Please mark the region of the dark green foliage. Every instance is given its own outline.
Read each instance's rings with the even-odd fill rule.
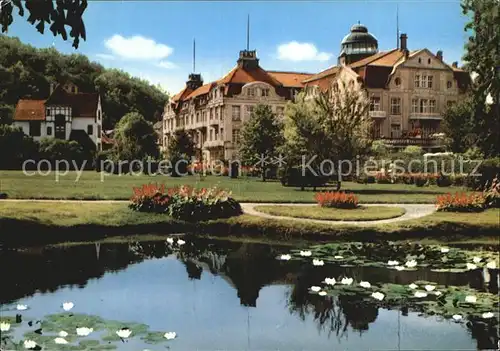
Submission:
[[[241,208],[238,202],[232,198],[227,198],[226,200],[209,203],[200,199],[189,199],[177,198],[170,204],[168,213],[173,218],[190,222],[204,221],[222,218],[226,218],[241,214],[242,212]]]
[[[185,175],[187,172],[187,166],[191,163],[191,159],[195,154],[195,147],[194,143],[191,138],[186,132],[185,130],[180,130],[175,132],[174,137],[170,141],[167,150],[167,154],[168,158],[172,165],[172,169],[170,170],[170,174],[177,177],[178,176]]]
[[[159,151],[157,143],[157,136],[152,123],[145,120],[143,116],[136,112],[132,112],[125,115],[119,122],[116,127],[114,136],[116,143],[113,149],[115,156],[118,160],[142,160],[148,157],[159,158]]]
[[[306,187],[313,187],[313,188],[325,186],[330,178],[324,176],[320,176],[318,171],[317,174],[319,175],[314,174],[313,172],[306,168],[304,173],[302,167],[289,167],[280,171],[280,181],[283,186],[298,187],[302,189]]]
[[[0,124],[0,150],[2,150],[2,157],[0,157],[0,169],[20,169],[24,161],[28,159],[38,159],[38,145],[32,138],[24,134],[21,128],[18,128],[7,125]]]
[[[71,164],[81,165],[84,160],[88,160],[87,163],[90,162],[89,167],[93,164],[90,161],[92,158],[89,152],[84,149],[84,147],[77,142],[53,138],[43,138],[39,144],[39,158],[42,159],[49,160],[52,165],[54,165],[56,161],[63,160],[67,160]]]

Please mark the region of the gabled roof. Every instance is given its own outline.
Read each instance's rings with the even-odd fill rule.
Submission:
[[[246,69],[240,66],[236,66],[225,76],[221,79],[217,81],[217,84],[245,84],[253,82],[258,81],[264,82],[276,87],[281,85],[281,82],[280,82],[270,74],[259,66],[252,68]]]
[[[189,87],[184,87],[182,90],[171,98],[171,102],[173,102],[175,103],[181,100],[182,100],[192,92],[192,89],[188,88]]]
[[[404,51],[397,49],[393,49],[389,51],[383,51],[353,63],[349,66],[353,69],[368,65],[384,66],[388,66],[392,67],[393,66],[404,57]]]
[[[313,74],[309,73],[294,72],[272,71],[267,71],[272,77],[280,82],[284,87],[297,88],[301,88],[304,86],[303,81],[313,76]]]
[[[322,71],[317,74],[311,76],[303,81],[303,83],[309,83],[317,81],[324,78],[329,77],[336,75],[340,71],[341,67],[342,66],[332,66]]]
[[[208,94],[214,83],[210,83],[203,85],[200,87],[191,92],[191,93],[184,98],[184,100],[188,100],[195,97],[203,95]]]
[[[60,83],[54,90],[49,97],[45,102],[46,106],[56,105],[61,106],[70,106],[72,109],[72,117],[95,117],[98,105],[99,97],[99,93],[68,93],[64,90],[62,85]]]
[[[34,100],[22,99],[18,101],[15,112],[14,119],[16,121],[41,121],[45,120],[45,106],[44,104],[45,100]]]

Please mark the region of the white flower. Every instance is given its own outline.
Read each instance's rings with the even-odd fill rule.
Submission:
[[[371,286],[372,285],[368,282],[366,281],[362,281],[358,284],[362,287],[365,288],[370,288]]]
[[[476,303],[477,301],[477,297],[472,295],[469,295],[465,297],[465,302],[470,303]]]
[[[376,299],[380,301],[384,299],[385,295],[383,293],[377,292],[373,292],[371,296]]]
[[[316,259],[312,259],[314,260],[312,262],[314,266],[322,266],[324,265],[324,261],[322,260]]]
[[[130,329],[126,328],[119,329],[121,330],[116,331],[116,333],[121,339],[127,338],[131,335],[132,331]]]
[[[477,264],[478,263],[482,261],[482,258],[478,257],[473,257],[473,262]]]
[[[434,290],[435,290],[436,287],[432,285],[425,285],[424,287],[426,291],[430,292]]]
[[[321,291],[317,294],[320,296],[326,296],[327,294],[327,292],[325,291]]]
[[[414,294],[414,296],[418,298],[422,298],[427,297],[427,293],[426,292],[416,291]]]
[[[26,305],[19,304],[16,306],[17,310],[21,311],[29,309],[28,308],[28,306]]]
[[[406,262],[405,265],[410,268],[416,267],[417,265],[417,261],[415,260],[410,260]]]
[[[58,337],[54,339],[54,342],[57,344],[68,344],[68,341],[63,338],[59,337]]]
[[[314,292],[319,292],[321,289],[321,287],[317,286],[312,286],[311,285],[310,290]]]
[[[338,256],[334,256],[334,259],[343,259],[343,256],[337,255]]]
[[[415,289],[418,288],[418,285],[417,285],[413,283],[409,285],[410,290],[411,289]]]
[[[336,282],[335,278],[325,278],[324,282],[328,285],[335,285],[336,283]]]
[[[471,263],[467,263],[466,265],[468,270],[473,270],[477,268],[477,267],[476,265]]]
[[[10,327],[10,324],[6,322],[2,322],[1,324],[0,322],[0,331],[4,332],[9,331]]]
[[[308,257],[312,255],[312,252],[310,251],[300,251],[300,255],[304,257]]]
[[[395,260],[390,260],[386,263],[390,266],[395,266],[399,265],[399,262]]]
[[[458,314],[456,314],[451,317],[456,321],[462,320],[463,318],[463,316]]]
[[[74,307],[74,303],[70,302],[64,302],[62,305],[62,306],[65,311],[69,311],[70,310]]]
[[[442,294],[442,292],[438,291],[436,291],[433,293],[437,296],[443,295]]]
[[[292,257],[288,254],[284,254],[280,256],[280,260],[290,260],[291,258]]]
[[[25,340],[24,343],[24,347],[27,349],[32,349],[36,348],[37,345],[35,341],[29,340]]]
[[[172,238],[168,238],[166,239],[167,243],[172,244],[174,243],[174,239]]]
[[[496,269],[496,262],[494,261],[490,261],[492,262],[488,262],[486,265],[487,268],[492,269]]]
[[[168,332],[164,334],[164,337],[168,340],[175,339],[176,337],[176,333],[174,332]]]
[[[447,247],[441,247],[440,249],[441,253],[448,253],[450,249]]]
[[[353,278],[349,278],[345,277],[346,278],[342,278],[341,283],[341,284],[346,285],[351,285],[353,282]]]
[[[402,271],[406,269],[402,266],[396,266],[395,269],[399,271]]]
[[[81,327],[80,328],[76,328],[76,332],[78,336],[88,336],[92,331],[93,333],[93,328]]]
[[[68,333],[64,331],[61,331],[58,333],[59,337],[60,337],[64,338],[68,336]]]
[[[177,243],[180,247],[181,246],[185,244],[187,242],[183,241],[185,240],[179,239],[178,238]]]
[[[494,317],[494,313],[490,312],[487,312],[482,314],[482,318],[487,319]]]

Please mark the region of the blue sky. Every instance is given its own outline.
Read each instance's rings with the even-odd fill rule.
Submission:
[[[408,34],[408,47],[412,50],[426,47],[433,52],[443,50],[446,62],[460,61],[467,36],[463,29],[467,19],[462,15],[459,0],[438,1],[407,1],[398,3],[394,1],[275,1],[265,2],[257,1],[239,2],[233,1],[209,2],[195,1],[191,2],[151,1],[91,1],[83,17],[87,30],[87,41],[81,43],[77,51],[108,67],[120,68],[134,75],[162,85],[167,91],[176,93],[183,86],[188,74],[192,71],[192,40],[196,37],[196,70],[203,75],[205,82],[220,78],[235,65],[239,51],[246,47],[246,22],[248,13],[251,19],[250,48],[256,49],[262,67],[268,69],[316,72],[336,63],[341,41],[352,25],[360,21],[378,38],[380,51],[396,47],[396,6],[399,6],[399,30]],[[7,34],[18,37],[24,42],[39,47],[55,46],[59,50],[66,53],[75,52],[70,42],[66,42],[48,32],[43,36],[23,19],[17,17]]]

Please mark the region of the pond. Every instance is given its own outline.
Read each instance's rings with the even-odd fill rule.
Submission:
[[[434,271],[428,268],[400,271],[374,265],[343,266],[330,261],[317,268],[304,260],[280,260],[281,255],[293,251],[290,247],[263,244],[232,242],[185,237],[183,246],[164,241],[90,244],[59,247],[48,247],[16,251],[3,250],[0,255],[2,274],[0,296],[2,321],[11,323],[9,331],[2,332],[1,350],[24,349],[23,341],[32,339],[43,350],[96,350],[100,349],[143,350],[361,350],[373,349],[394,350],[423,349],[441,350],[460,349],[494,349],[498,344],[497,313],[494,318],[457,321],[437,314],[429,315],[410,305],[391,306],[368,301],[353,290],[348,293],[336,292],[323,296],[311,292],[310,286],[320,286],[325,277],[352,277],[355,282],[368,281],[373,285],[394,284],[402,286],[421,281],[432,282],[440,286],[458,286],[493,296],[498,304],[498,270],[491,270],[486,280],[482,269],[459,272]],[[69,344],[55,344],[54,340],[62,329],[69,334],[62,339]],[[75,329],[84,327],[93,329],[88,336],[77,336]],[[122,328],[131,332],[128,339],[115,333]],[[71,302],[75,305],[68,312],[62,308],[63,302]],[[166,332],[175,332],[175,338],[168,340],[164,337]]]

